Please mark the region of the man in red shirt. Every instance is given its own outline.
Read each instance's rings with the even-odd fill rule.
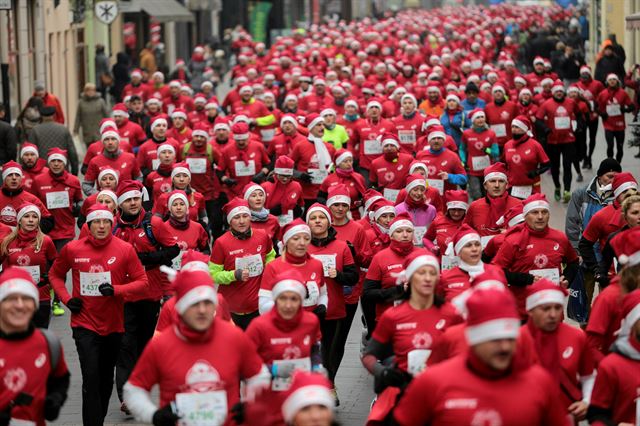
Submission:
[[[333,100],[332,96],[326,93],[326,82],[324,78],[320,77],[316,77],[313,82],[313,92],[308,95],[301,98],[299,102],[299,107],[308,114],[311,113],[319,113],[326,108],[330,108],[334,101]]]
[[[174,80],[169,83],[169,95],[162,100],[162,106],[164,114],[172,114],[175,109],[180,108],[189,112],[193,110],[193,103],[192,99],[188,96],[181,94],[181,85],[180,81]]]
[[[560,387],[563,406],[574,419],[575,424],[585,419],[596,375],[595,370],[595,362],[591,350],[588,346],[585,332],[579,328],[562,322],[564,317],[564,307],[566,303],[567,291],[553,282],[542,278],[527,289],[526,308],[529,315],[528,322],[521,328],[521,333],[528,334],[534,344],[540,363],[551,375]]]
[[[607,86],[605,90],[601,91],[597,98],[598,113],[602,116],[605,133],[605,137],[607,144],[607,158],[613,158],[614,146],[614,138],[616,147],[616,160],[620,163],[623,156],[623,151],[626,125],[625,120],[625,113],[633,112],[635,108],[629,96],[621,86],[619,78],[616,74],[612,73],[607,76]]]
[[[128,144],[137,152],[137,148],[147,139],[146,134],[140,125],[129,120],[129,113],[125,104],[121,103],[115,105],[112,110],[112,115],[117,127],[117,131],[120,135],[120,139]]]
[[[278,158],[285,155],[290,156],[295,145],[305,141],[305,137],[298,131],[298,122],[296,116],[292,114],[286,114],[281,118],[280,123],[281,133],[277,134],[272,141],[268,144],[267,151],[270,158],[274,161]]]
[[[506,92],[503,86],[497,84],[492,87],[493,102],[485,106],[486,121],[494,132],[499,146],[501,150],[505,143],[511,139],[511,122],[518,114],[518,109],[516,104],[510,100],[506,100]]]
[[[84,425],[102,425],[107,412],[113,385],[114,368],[118,357],[124,326],[124,302],[143,297],[148,290],[147,277],[132,245],[112,236],[113,214],[106,208],[98,203],[90,208],[87,219],[90,235],[67,244],[62,250],[49,272],[49,279],[56,293],[71,312],[71,326],[78,353],[82,374],[82,416]],[[72,277],[72,293],[67,292],[66,277],[70,269]]]
[[[47,172],[46,161],[47,160],[39,158],[38,147],[28,142],[25,142],[20,150],[20,154],[19,161],[22,167],[23,173],[23,185],[25,190],[32,193],[32,187],[34,179],[38,176]]]
[[[391,120],[396,127],[397,133],[401,148],[401,152],[409,154],[413,154],[416,149],[416,143],[418,139],[424,135],[423,128],[425,117],[417,111],[417,102],[416,97],[412,94],[408,93],[401,97],[401,113]]]
[[[157,116],[151,121],[150,128],[152,135],[146,142],[141,145],[137,154],[137,164],[144,178],[152,171],[157,169],[159,162],[157,152],[158,147],[163,144],[169,144],[173,146],[177,154],[177,161],[181,160],[179,156],[181,152],[179,143],[174,139],[167,136],[168,126],[167,119],[162,116]]]
[[[174,139],[178,142],[180,147],[183,147],[187,142],[191,141],[192,131],[187,124],[187,114],[185,110],[178,108],[171,113],[172,126],[167,132],[167,137]]]
[[[431,367],[412,381],[394,411],[394,420],[401,426],[418,426],[426,424],[480,424],[532,426],[537,425],[565,425],[567,412],[562,407],[557,386],[546,371],[538,365],[523,365],[522,360],[515,356],[520,323],[513,298],[508,292],[492,289],[474,291],[467,301],[468,318],[465,333],[469,346],[468,352]]]
[[[434,126],[427,137],[430,148],[418,152],[416,158],[421,162],[425,164],[427,168],[427,182],[429,186],[437,189],[440,195],[443,195],[445,190],[456,190],[458,185],[466,185],[467,181],[467,176],[464,167],[457,154],[453,152],[444,146],[446,135],[442,126]]]
[[[39,292],[29,273],[19,267],[11,267],[5,269],[0,280],[0,352],[3,356],[0,374],[4,379],[4,384],[0,390],[0,424],[7,425],[12,424],[45,425],[45,420],[52,421],[56,420],[66,399],[70,381],[70,377],[64,356],[61,343],[57,337],[47,330],[34,328],[32,321],[39,307]],[[28,395],[32,399],[28,401],[20,395]]]
[[[580,79],[576,84],[581,90],[582,95],[589,104],[590,112],[587,122],[589,134],[589,149],[585,158],[584,168],[591,170],[592,168],[591,159],[595,148],[597,132],[599,121],[599,116],[596,107],[596,102],[599,95],[604,88],[604,85],[598,80],[593,79],[591,70],[589,66],[583,65],[580,69]]]
[[[462,161],[465,165],[468,171],[469,183],[469,193],[472,200],[478,199],[485,195],[485,191],[481,183],[485,168],[490,167],[492,158],[495,162],[500,155],[495,132],[486,125],[486,116],[483,110],[476,108],[467,114],[472,123],[472,127],[463,131],[459,152]]]
[[[176,293],[175,309],[178,315],[175,326],[168,328],[150,342],[125,387],[125,401],[137,419],[142,422],[157,425],[175,425],[181,417],[187,419],[207,413],[210,424],[232,424],[232,410],[240,401],[240,385],[243,380],[245,400],[252,401],[255,394],[270,384],[271,376],[260,358],[252,341],[238,327],[223,320],[217,314],[217,297],[213,282],[208,273],[198,270],[179,271],[174,282]],[[158,406],[151,399],[151,388],[159,384],[160,397]]]
[[[54,218],[37,196],[25,191],[22,184],[23,174],[21,167],[14,160],[3,164],[2,173],[2,186],[0,192],[0,223],[13,227],[17,227],[17,213],[23,204],[34,204],[40,209],[42,216],[40,223],[40,227],[44,233],[49,233],[54,227]]]

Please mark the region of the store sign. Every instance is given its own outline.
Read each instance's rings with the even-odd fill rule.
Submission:
[[[95,14],[99,21],[105,24],[111,24],[116,18],[118,14],[118,5],[116,1],[101,1],[95,3]]]
[[[0,10],[11,10],[12,8],[12,1],[10,0],[0,0]]]

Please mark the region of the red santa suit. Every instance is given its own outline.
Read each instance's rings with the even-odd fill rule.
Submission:
[[[357,158],[359,162],[359,167],[369,170],[372,161],[377,158],[382,154],[382,147],[379,137],[386,133],[397,133],[395,125],[390,121],[381,117],[377,122],[373,122],[369,119],[359,120],[351,140],[353,147],[357,147]]]
[[[614,89],[608,88],[602,91],[601,91],[597,98],[598,111],[603,117],[603,126],[605,130],[614,131],[622,131],[626,128],[625,119],[625,113],[633,103],[632,102],[628,94],[620,86]]]
[[[291,158],[296,164],[295,168],[299,171],[311,174],[311,182],[302,182],[303,196],[304,200],[314,200],[316,199],[322,183],[328,175],[327,164],[321,162],[328,160],[320,158],[322,154],[318,149],[315,142],[311,139],[305,141],[295,145],[291,154]],[[332,144],[323,141],[319,141],[324,147],[330,156],[329,163],[335,155],[335,149]],[[308,138],[315,138],[311,136]]]
[[[242,196],[242,190],[246,184],[250,183],[255,175],[259,173],[261,169],[271,163],[263,144],[256,142],[250,140],[245,148],[239,149],[236,143],[230,143],[225,146],[221,153],[220,162],[217,166],[217,170],[223,171],[227,177],[235,179],[237,184],[227,189],[230,196]]]
[[[536,120],[544,120],[545,126],[551,130],[547,137],[547,144],[565,144],[575,142],[575,137],[573,129],[573,123],[576,119],[576,111],[577,107],[573,99],[564,98],[561,102],[553,98],[546,101],[541,105],[536,114]],[[555,85],[553,90],[560,90]]]
[[[511,139],[511,122],[518,114],[518,109],[515,103],[508,100],[499,105],[494,102],[492,102],[485,106],[485,111],[487,122],[492,130],[494,131],[498,144],[502,148],[507,141]]]
[[[541,191],[541,182],[539,174],[532,178],[527,175],[527,173],[534,170],[550,161],[546,153],[539,142],[525,134],[517,140],[512,139],[507,142],[504,147],[504,154],[511,195],[521,199],[525,199],[530,195]]]

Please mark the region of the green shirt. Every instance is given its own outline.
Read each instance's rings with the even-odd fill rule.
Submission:
[[[349,136],[344,126],[336,124],[332,131],[325,127],[323,136],[323,140],[333,145],[336,150],[343,148],[349,140]]]

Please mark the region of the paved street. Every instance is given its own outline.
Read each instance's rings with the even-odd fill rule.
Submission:
[[[337,377],[337,387],[341,404],[338,410],[338,418],[343,425],[347,426],[364,424],[373,395],[371,378],[361,365],[359,359],[359,347],[361,335],[361,323],[358,315],[355,320],[348,341],[343,363]],[[69,317],[68,312],[64,317],[52,318],[51,328],[62,338],[66,356],[72,374],[71,387],[69,393],[69,398],[63,409],[59,420],[52,424],[59,425],[81,425],[81,378],[77,354],[71,335],[69,325]],[[553,183],[548,172],[543,178],[543,190],[549,196],[549,200],[552,206],[551,221],[551,227],[564,230],[564,217],[566,206],[553,200]],[[119,410],[119,403],[114,390],[108,415],[105,423],[111,425],[124,424],[131,425],[136,423],[132,418],[126,418]],[[593,161],[594,167],[592,171],[583,171],[586,185],[594,176],[599,163],[604,158],[606,145],[604,140],[602,128],[599,129],[599,138]],[[633,152],[626,150],[622,168],[632,172],[640,179],[640,161],[632,156],[637,152],[635,148]],[[576,188],[583,184],[575,184]]]

